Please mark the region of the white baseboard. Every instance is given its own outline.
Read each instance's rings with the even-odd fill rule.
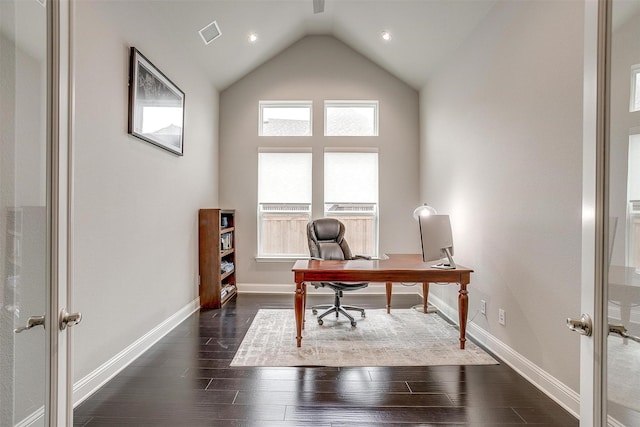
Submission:
[[[579,417],[580,399],[579,394],[502,342],[474,323],[468,323],[467,333],[548,396],[576,417]],[[190,315],[199,309],[199,298],[190,303],[101,366],[74,384],[73,391],[74,407],[86,399]],[[295,293],[295,284],[238,284],[238,293]],[[451,307],[435,295],[429,294],[429,302],[437,307],[442,314],[457,324],[458,316],[457,307]],[[396,284],[393,289],[394,294],[421,294],[421,286],[400,286]],[[386,293],[384,284],[372,283],[369,287],[359,293],[382,295]],[[308,289],[310,293],[330,293],[325,289],[315,289],[309,285]]]
[[[237,283],[238,293],[279,294],[295,294],[296,284],[271,284],[249,283]],[[384,283],[370,283],[368,287],[358,291],[359,294],[367,295],[386,295],[386,288]],[[419,289],[422,289],[420,282],[416,287],[414,284],[408,285],[394,284],[392,294],[419,294]],[[330,289],[321,288],[317,289],[310,285],[306,287],[309,294],[318,293],[334,294]]]
[[[608,415],[607,418],[607,427],[627,427],[626,425],[620,422],[614,418],[610,415]]]
[[[485,330],[470,322],[467,326],[467,334],[475,339],[531,383],[573,415],[579,418],[580,404],[580,398],[579,394],[501,341],[496,338]],[[296,285],[253,284],[238,284],[238,293],[287,293],[294,294]],[[458,308],[450,306],[436,296],[430,293],[429,302],[438,308],[441,313],[458,325]],[[422,295],[422,286],[400,286],[395,283],[392,294],[417,294]],[[386,294],[384,283],[372,283],[365,289],[358,293],[377,294]],[[309,293],[332,292],[326,289],[316,289],[308,285]]]
[[[580,406],[580,398],[579,394],[501,341],[497,339],[486,331],[470,321],[467,325],[467,334],[485,347],[548,396],[577,418],[579,418]],[[450,306],[437,296],[429,294],[429,302],[436,306],[443,315],[453,322],[458,326],[458,308]]]
[[[44,418],[45,410],[44,405],[37,410],[15,425],[15,427],[23,427],[40,426],[44,424]]]
[[[193,313],[199,309],[200,306],[199,297],[188,304],[116,355],[83,378],[75,382],[73,388],[73,401],[74,407],[81,403],[126,367],[158,341]]]

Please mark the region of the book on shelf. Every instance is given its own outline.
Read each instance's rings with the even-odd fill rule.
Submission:
[[[224,251],[228,250],[232,248],[232,233],[229,232],[221,235],[221,250]]]
[[[229,284],[224,286],[221,291],[221,297],[219,298],[223,299],[228,295],[233,293],[236,289],[236,286],[234,285]]]
[[[233,271],[234,267],[234,263],[229,261],[223,260],[220,264],[221,271],[223,274],[228,272]]]

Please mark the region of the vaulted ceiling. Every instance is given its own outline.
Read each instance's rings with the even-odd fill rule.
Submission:
[[[332,35],[417,89],[421,87],[437,64],[464,41],[495,4],[495,0],[326,0],[323,13],[313,14],[313,0],[166,0],[162,1],[138,0],[130,4],[146,3],[146,18],[152,20],[158,31],[171,30],[171,36],[190,59],[207,71],[214,86],[222,90],[306,35]],[[222,35],[207,46],[197,32],[214,20],[219,24]],[[380,37],[384,30],[392,35],[388,42]],[[250,33],[256,34],[258,38],[254,44],[247,40]]]
[[[117,4],[125,20],[144,24],[149,31],[170,37],[174,45],[183,50],[186,58],[205,70],[215,87],[222,90],[306,35],[332,35],[417,89],[421,87],[435,67],[465,40],[499,0],[325,0],[323,13],[313,14],[313,0],[102,0]],[[15,12],[15,25],[0,26],[0,31],[12,39],[18,31],[25,49],[37,57],[44,57],[42,43],[45,25],[44,9],[41,0],[18,2]],[[617,2],[614,15],[614,28],[639,11],[640,2]],[[223,35],[206,46],[198,31],[215,20]],[[388,30],[392,40],[383,41],[380,34]],[[254,44],[246,40],[251,32],[259,38]],[[101,0],[82,0],[82,2],[97,2]],[[32,25],[41,20],[42,25]]]

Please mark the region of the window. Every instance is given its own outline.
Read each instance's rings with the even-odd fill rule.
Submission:
[[[640,134],[631,134],[629,138],[627,177],[627,199],[628,203],[626,232],[627,252],[627,260],[626,265],[640,270]],[[618,227],[623,227],[624,225],[618,223]]]
[[[337,218],[345,224],[346,232],[345,237],[353,254],[378,256],[378,155],[377,150],[340,151],[326,148],[324,156],[324,216]]]
[[[631,83],[630,106],[630,112],[640,111],[640,64],[632,65],[631,72]]]
[[[325,101],[325,136],[378,136],[378,101]]]
[[[311,101],[259,101],[259,136],[312,136],[312,105]]]
[[[306,234],[306,226],[311,217],[312,185],[312,157],[311,150],[285,151],[268,151],[263,149],[259,152],[258,171],[258,257],[281,257],[308,256],[308,248]]]

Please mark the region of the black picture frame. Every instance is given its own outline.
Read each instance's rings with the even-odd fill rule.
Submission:
[[[129,99],[129,109],[128,132],[134,136],[180,156],[184,154],[184,116],[185,94],[167,77],[134,47],[130,47]]]

